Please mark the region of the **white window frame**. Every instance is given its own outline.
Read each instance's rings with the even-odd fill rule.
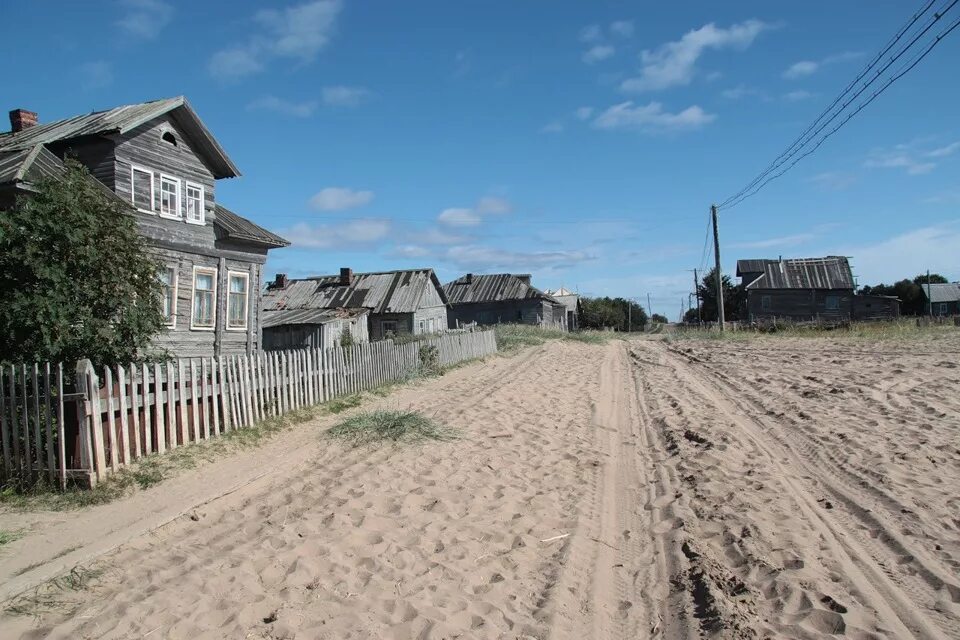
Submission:
[[[164,218],[171,219],[182,219],[181,199],[182,195],[182,181],[178,178],[166,174],[160,173],[160,188],[159,215]],[[165,181],[176,183],[176,190],[174,199],[176,210],[176,214],[165,213],[163,210],[163,199],[164,195],[163,186]]]
[[[165,326],[175,329],[177,316],[178,292],[179,270],[177,265],[168,265],[166,264],[162,267],[166,270],[169,270],[173,272],[172,282],[171,286],[172,290],[172,299],[170,321],[165,323]]]
[[[131,178],[130,182],[131,192],[131,201],[138,211],[149,214],[156,215],[155,172],[148,168],[138,165],[131,164]],[[150,210],[140,208],[136,202],[136,194],[134,177],[137,171],[143,173],[150,175]]]
[[[248,272],[228,270],[226,301],[226,330],[231,331],[246,331],[249,325],[250,307],[249,287],[250,279],[250,275]],[[245,300],[244,317],[244,322],[243,326],[231,326],[230,321],[230,297],[232,293],[230,283],[232,277],[243,277],[245,282],[244,295]]]
[[[209,267],[193,265],[193,276],[191,286],[191,304],[190,329],[197,331],[215,331],[217,320],[218,300],[217,294],[218,284],[218,269],[215,267]],[[212,326],[198,326],[195,324],[196,314],[196,282],[198,272],[211,275],[213,276],[213,287],[212,291],[213,309]]]
[[[183,196],[184,207],[183,208],[183,215],[184,219],[187,223],[199,225],[205,225],[205,187],[200,184],[188,181],[185,181],[184,185]],[[200,191],[199,206],[200,219],[191,219],[189,216],[189,207],[187,206],[189,199],[189,193],[190,189],[196,189]]]

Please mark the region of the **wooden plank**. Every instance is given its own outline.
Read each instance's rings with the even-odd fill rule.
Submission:
[[[123,465],[129,465],[131,461],[129,448],[130,440],[129,424],[128,419],[127,386],[124,368],[121,366],[117,366],[117,381],[119,393],[120,427],[120,460]]]
[[[32,482],[33,474],[31,456],[31,450],[29,426],[29,400],[27,390],[27,370],[25,364],[21,366],[21,398],[22,402],[21,417],[21,429],[23,444],[23,455],[22,460],[24,465],[25,477]]]
[[[211,381],[210,382],[210,401],[212,413],[211,425],[213,430],[214,435],[220,436],[221,432],[221,427],[219,407],[219,395],[218,390],[220,383],[218,374],[219,370],[217,358],[210,358],[209,361]]]
[[[92,448],[92,460],[97,481],[105,480],[106,474],[106,458],[104,448],[102,414],[99,387],[99,382],[94,369],[90,367],[87,372],[88,397],[91,403],[93,413],[90,425],[92,436],[90,440]]]
[[[210,423],[209,400],[210,391],[208,377],[208,364],[206,358],[201,358],[201,397],[204,439],[209,439],[211,435]]]
[[[277,351],[271,354],[271,355],[275,394],[275,401],[277,405],[278,415],[283,415],[286,410],[283,400],[282,385],[282,373],[280,369],[280,355]]]
[[[237,366],[237,356],[231,356],[228,362],[230,379],[232,416],[234,429],[243,428],[243,417],[240,407],[240,399],[239,382]]]
[[[11,424],[8,418],[6,394],[5,375],[4,367],[0,366],[0,439],[2,439],[3,471],[3,478],[6,480],[14,476],[13,469],[13,458],[11,432]]]
[[[177,422],[177,414],[175,401],[176,395],[176,390],[175,371],[172,361],[167,361],[165,366],[166,370],[167,387],[165,407],[166,409],[167,434],[167,442],[170,449],[176,448],[179,444]],[[181,443],[186,444],[186,440]]]
[[[221,366],[224,371],[223,387],[224,391],[223,402],[225,424],[229,430],[233,430],[237,429],[237,419],[235,410],[232,403],[233,387],[233,380],[229,355],[224,362],[222,355],[221,357]]]
[[[167,447],[166,438],[165,415],[164,405],[163,376],[159,362],[155,363],[153,368],[154,378],[155,433],[156,437],[156,452],[160,454],[165,453]]]
[[[43,447],[41,433],[40,400],[39,395],[39,368],[38,363],[34,363],[31,374],[32,382],[33,400],[32,405],[32,414],[34,430],[34,447],[35,451],[34,458],[36,465],[35,473],[38,480],[42,477],[43,461]]]
[[[240,408],[242,416],[242,424],[246,427],[250,426],[252,422],[250,414],[250,409],[248,393],[249,393],[249,387],[247,377],[247,364],[245,356],[239,355],[236,360],[238,369],[239,387],[239,392]]]
[[[66,452],[65,448],[64,405],[63,362],[57,364],[57,376],[56,380],[57,400],[56,404],[57,416],[57,455],[59,467],[58,470],[61,489],[66,490]],[[0,396],[2,396],[2,384],[0,384]],[[2,376],[0,376],[0,383],[2,383]]]
[[[106,443],[109,448],[109,459],[111,471],[117,472],[119,465],[119,461],[115,415],[114,390],[112,371],[109,366],[104,366],[105,391],[107,392],[106,404],[107,408],[107,425],[108,429],[107,434]]]
[[[153,444],[152,419],[152,408],[149,401],[150,397],[149,391],[151,378],[147,364],[143,363],[141,366],[142,370],[142,383],[141,388],[142,400],[142,404],[144,411],[144,452],[148,455],[152,453],[154,449]]]
[[[177,388],[177,397],[180,439],[185,444],[191,441],[190,432],[188,421],[186,389],[186,375],[183,358],[177,358],[177,373],[178,377]]]
[[[128,367],[129,375],[131,414],[132,448],[132,457],[135,461],[142,455],[140,426],[140,405],[137,391],[138,387],[136,379],[136,366],[131,362]]]
[[[262,360],[259,351],[251,356],[255,380],[254,381],[254,393],[253,395],[255,407],[255,413],[259,421],[263,420],[265,416],[263,394],[263,381]]]
[[[191,422],[193,438],[197,442],[201,439],[200,422],[200,410],[198,400],[198,378],[195,359],[190,357],[189,361],[190,379],[190,392],[189,396],[191,401]]]
[[[51,367],[49,362],[46,362],[44,366],[43,380],[44,398],[44,402],[45,444],[47,476],[51,486],[54,486],[56,479],[55,444],[53,437],[53,399],[51,395]]]

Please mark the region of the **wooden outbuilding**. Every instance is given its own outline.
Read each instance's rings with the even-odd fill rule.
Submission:
[[[555,298],[532,286],[530,274],[495,274],[485,275],[468,274],[444,285],[443,289],[451,305],[450,326],[455,327],[468,324],[490,325],[511,323],[536,325],[550,327],[567,328],[567,306]]]
[[[924,298],[929,304],[928,309],[936,316],[947,316],[960,315],[960,283],[944,283],[928,284],[922,283],[919,285],[923,293]]]
[[[369,309],[280,309],[263,312],[263,350],[304,349],[326,349],[349,344],[369,342]]]

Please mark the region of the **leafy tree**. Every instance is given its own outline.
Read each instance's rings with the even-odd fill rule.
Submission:
[[[161,294],[158,263],[151,257],[136,229],[135,219],[120,201],[109,196],[80,163],[68,161],[66,174],[60,179],[41,182],[35,194],[19,197],[11,209],[0,212],[0,324],[0,362],[71,361],[86,357],[99,364],[131,361],[148,347],[152,338],[163,329],[164,321],[159,303]]]
[[[580,326],[584,328],[600,329],[613,328],[619,331],[642,331],[647,323],[647,315],[643,307],[636,303],[622,298],[591,298],[583,297],[581,301],[582,310]]]
[[[901,300],[901,315],[925,315],[929,312],[926,294],[927,274],[920,274],[911,280],[904,279],[891,285],[881,284],[862,287],[860,293],[867,295],[878,295],[895,296]],[[948,279],[941,275],[932,273],[929,280],[931,284],[948,283]]]
[[[664,324],[668,324],[669,322],[668,318],[658,313],[654,313],[651,317],[651,321],[657,323]]]
[[[949,282],[947,278],[939,274],[931,273],[929,276],[929,281],[927,274],[920,274],[913,279],[913,282],[918,285],[926,285],[928,281],[932,284],[940,284]]]
[[[712,269],[704,274],[698,287],[698,293],[700,300],[702,321],[718,321],[718,307],[716,297],[716,269]],[[746,293],[743,285],[734,285],[729,275],[723,275],[721,279],[724,299],[725,320],[736,320],[743,316],[746,303]],[[691,315],[688,311],[688,316],[695,320],[697,316],[695,307]]]

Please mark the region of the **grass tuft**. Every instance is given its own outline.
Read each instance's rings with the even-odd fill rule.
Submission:
[[[67,573],[57,577],[39,586],[31,592],[18,596],[8,603],[4,610],[10,615],[39,617],[45,614],[54,613],[68,614],[74,612],[79,604],[76,594],[92,586],[102,574],[103,570],[86,567],[76,566]]]
[[[378,410],[356,414],[328,430],[327,435],[344,441],[356,447],[365,445],[391,442],[396,443],[415,443],[429,440],[440,441],[449,441],[459,438],[459,431],[439,424],[417,412],[389,410]]]
[[[558,329],[547,329],[532,325],[514,324],[501,324],[494,327],[498,350],[508,352],[527,346],[534,346],[541,345],[550,340],[562,340],[593,344],[603,344],[615,336],[612,332],[590,331],[579,331],[571,332]]]
[[[0,530],[0,547],[13,542],[23,537],[23,531]]]

